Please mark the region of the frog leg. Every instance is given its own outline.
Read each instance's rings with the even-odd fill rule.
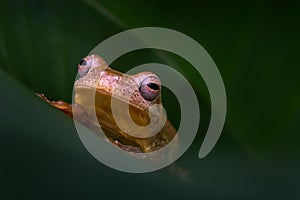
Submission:
[[[69,116],[73,118],[72,105],[73,104],[70,104],[62,100],[55,101],[51,101],[43,94],[36,93],[36,95],[44,101],[56,108],[62,111],[68,115]]]

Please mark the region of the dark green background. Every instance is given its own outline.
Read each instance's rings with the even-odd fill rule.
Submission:
[[[1,199],[11,199],[23,197],[33,199],[52,198],[129,198],[133,199],[140,198],[215,198],[228,199],[237,198],[252,199],[278,198],[299,199],[300,179],[299,166],[300,141],[299,130],[300,108],[299,49],[299,3],[278,1],[253,1],[249,2],[221,1],[160,1],[116,0],[34,1],[0,0],[0,135],[0,162]],[[42,102],[34,96],[34,92],[42,92],[52,99],[62,99],[70,101],[78,61],[100,42],[113,35],[127,29],[145,26],[154,26],[174,29],[190,36],[200,43],[209,53],[217,65],[222,75],[227,92],[228,110],[225,127],[219,141],[211,153],[201,161],[197,156],[210,118],[210,102],[206,87],[200,76],[196,74],[188,63],[175,55],[159,51],[138,51],[123,56],[112,65],[118,71],[124,71],[137,64],[159,61],[171,64],[188,78],[198,95],[201,108],[201,119],[199,133],[192,146],[173,166],[152,173],[140,174],[128,174],[111,169],[103,165],[92,157],[83,146],[76,132],[72,119]],[[170,91],[165,90],[163,99],[170,119],[178,127],[178,105]]]

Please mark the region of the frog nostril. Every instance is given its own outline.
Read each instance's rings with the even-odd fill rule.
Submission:
[[[79,64],[80,66],[84,66],[88,64],[87,63],[86,60],[82,59],[81,59]]]
[[[155,83],[148,83],[147,86],[153,90],[159,90],[159,86]]]

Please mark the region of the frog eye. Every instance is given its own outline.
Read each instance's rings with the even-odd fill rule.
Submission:
[[[90,63],[91,61],[89,59],[85,58],[83,59],[81,59],[78,65],[78,74],[81,76],[86,75],[84,74],[88,73],[89,69],[91,68]]]
[[[86,60],[82,59],[81,60],[79,64],[80,66],[84,66],[88,64],[87,63]]]
[[[139,89],[141,94],[143,98],[149,101],[152,101],[156,99],[160,94],[161,85],[160,81],[157,77],[153,76],[145,78],[143,81],[142,81]]]

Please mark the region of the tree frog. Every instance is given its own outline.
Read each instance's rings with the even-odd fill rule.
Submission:
[[[176,131],[169,120],[165,120],[159,132],[149,137],[145,137],[145,133],[141,132],[137,132],[134,136],[127,131],[135,132],[131,128],[128,117],[124,113],[129,110],[131,120],[141,127],[146,126],[150,123],[150,108],[154,105],[162,105],[161,92],[161,82],[156,74],[149,72],[143,72],[133,75],[124,74],[110,68],[100,56],[92,54],[87,56],[80,61],[78,65],[78,78],[75,82],[74,87],[74,95],[73,104],[69,104],[62,100],[56,101],[50,101],[42,94],[36,94],[41,98],[53,106],[61,110],[71,117],[75,113],[80,116],[80,122],[84,125],[93,130],[97,130],[96,124],[100,124],[105,134],[110,142],[123,149],[130,152],[140,152],[144,153],[158,150],[170,142],[176,135]],[[118,116],[121,120],[122,128],[117,124],[112,111],[111,104],[112,99],[116,102]],[[91,109],[95,109],[97,117],[96,121],[89,116]],[[95,94],[94,104],[91,104],[91,92]],[[162,114],[161,112],[157,112],[156,115]],[[159,120],[161,116],[157,116]],[[158,119],[157,123],[161,123]]]

